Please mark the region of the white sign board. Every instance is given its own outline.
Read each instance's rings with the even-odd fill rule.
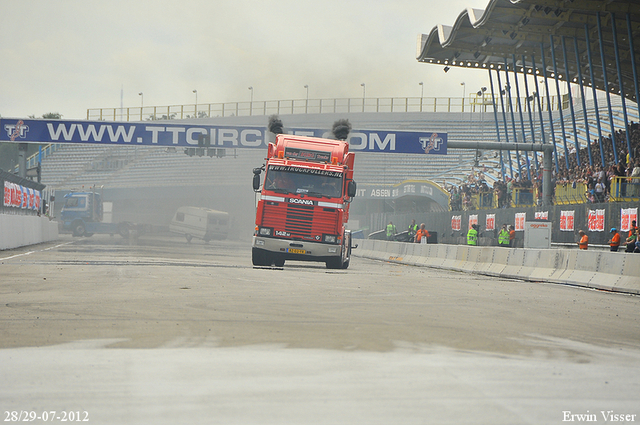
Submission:
[[[552,228],[552,223],[547,221],[541,221],[537,221],[525,222],[524,246],[526,248],[540,248],[538,249],[550,248]]]

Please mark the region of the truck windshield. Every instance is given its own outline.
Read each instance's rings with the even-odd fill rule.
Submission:
[[[342,185],[343,173],[329,170],[295,167],[289,166],[273,165],[268,168],[265,181],[265,188],[276,192],[325,197],[341,197],[342,193]]]
[[[70,197],[66,199],[64,207],[67,208],[85,208],[86,204],[86,198],[82,197]]]

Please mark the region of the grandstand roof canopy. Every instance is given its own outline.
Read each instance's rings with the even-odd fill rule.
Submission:
[[[542,75],[542,56],[543,52],[548,77],[554,76],[554,63],[552,59],[551,38],[554,46],[558,78],[565,81],[568,74],[572,82],[577,82],[581,69],[583,84],[591,85],[588,50],[593,63],[593,81],[598,89],[605,90],[598,27],[599,20],[603,40],[607,82],[611,93],[619,94],[621,87],[615,60],[616,56],[613,32],[615,28],[624,94],[627,99],[636,99],[629,35],[631,31],[637,69],[640,64],[640,3],[636,0],[490,0],[485,10],[469,8],[460,13],[453,26],[439,24],[433,28],[429,34],[421,34],[418,39],[417,61],[421,62],[476,69],[500,69],[512,71],[514,64],[517,72],[534,73],[531,59],[535,59],[537,75]],[[567,73],[563,50],[566,49]],[[591,48],[587,50],[587,34]]]

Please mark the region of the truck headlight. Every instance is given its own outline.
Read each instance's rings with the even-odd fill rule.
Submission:
[[[333,243],[335,244],[337,239],[336,235],[324,235],[324,242],[327,243]]]
[[[260,228],[259,229],[259,235],[264,236],[271,236],[272,234],[272,229],[270,228],[266,228],[262,227]]]

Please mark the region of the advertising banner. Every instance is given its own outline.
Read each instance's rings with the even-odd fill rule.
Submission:
[[[598,231],[603,233],[605,229],[604,217],[605,219],[605,209],[599,210],[589,210],[588,215],[588,230],[592,232]]]
[[[40,191],[35,189],[25,187],[5,180],[4,182],[3,204],[4,207],[12,207],[16,208],[38,210],[40,205],[41,197]]]
[[[526,215],[526,213],[522,212],[524,213],[516,213],[515,216],[515,230],[518,231],[524,231],[525,227]]]
[[[471,228],[473,224],[478,224],[478,216],[477,214],[475,215],[469,215],[469,219],[468,228],[469,230]]]
[[[230,126],[179,123],[175,124],[155,121],[141,122],[72,121],[62,120],[24,119],[9,119],[1,118],[0,123],[0,141],[44,143],[68,143],[188,147],[198,147],[199,135],[209,135],[210,147],[227,148],[265,148],[274,136],[264,127]],[[351,130],[348,140],[352,152],[405,153],[447,155],[447,133],[434,132],[359,130]],[[334,138],[328,129],[294,129],[287,132],[296,135],[329,138]]]
[[[560,231],[574,231],[574,212],[573,210],[571,211],[561,211],[560,218]]]
[[[461,216],[452,216],[451,221],[451,227],[453,231],[460,231],[461,229]]]
[[[635,220],[637,225],[637,208],[628,208],[626,209],[621,209],[621,221],[620,230],[624,232],[628,232],[631,228],[631,222]]]
[[[548,211],[537,211],[536,213],[535,211],[534,219],[539,220],[548,220]]]
[[[494,230],[495,230],[495,214],[487,214],[486,217],[486,221],[485,228],[487,231]]]

